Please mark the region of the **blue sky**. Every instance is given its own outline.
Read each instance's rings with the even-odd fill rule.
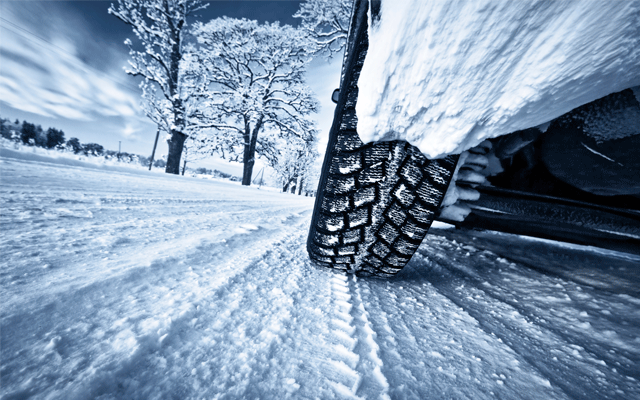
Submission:
[[[124,151],[150,156],[156,129],[155,125],[148,120],[140,108],[139,79],[124,74],[123,67],[127,65],[128,51],[123,41],[129,37],[136,43],[134,35],[129,27],[106,12],[112,1],[11,1],[1,0],[0,5],[0,117],[25,120],[39,124],[44,128],[55,127],[64,131],[67,138],[78,137],[81,142],[97,142],[109,149],[117,150],[120,141]],[[224,15],[236,18],[244,18],[297,25],[300,21],[291,16],[297,11],[300,1],[211,1],[207,9],[199,12],[198,20],[205,21]],[[339,82],[340,58],[328,64],[323,58],[313,62],[309,70],[308,82],[321,102],[322,108],[317,117],[323,138],[321,147],[325,145],[333,114],[333,105],[329,96]],[[212,160],[201,164],[229,170],[236,168]],[[157,157],[166,154],[166,143],[159,143]]]

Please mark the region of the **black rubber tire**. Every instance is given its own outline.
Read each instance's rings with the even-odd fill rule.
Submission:
[[[398,273],[410,259],[426,234],[437,213],[456,166],[457,155],[438,160],[429,160],[416,148],[406,142],[394,141],[363,144],[356,131],[357,122],[355,108],[358,92],[357,82],[368,46],[367,31],[367,1],[356,1],[349,35],[347,53],[344,60],[340,95],[325,157],[307,244],[309,256],[318,265],[354,272],[360,276],[373,276],[390,277]]]

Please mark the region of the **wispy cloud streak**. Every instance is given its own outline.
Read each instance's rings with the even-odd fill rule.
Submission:
[[[86,32],[85,24],[74,19],[58,15],[47,15],[48,23],[63,23],[64,29],[57,30],[49,29],[45,26],[37,26],[24,17],[24,7],[30,7],[29,3],[17,2],[4,2],[0,25],[2,40],[0,44],[0,58],[2,65],[0,72],[0,99],[14,108],[48,117],[57,117],[83,121],[88,121],[113,116],[119,116],[129,118],[145,118],[139,106],[139,96],[134,86],[119,79],[109,73],[88,65],[78,56],[79,52],[76,43],[81,43],[90,32]],[[113,51],[109,48],[104,48],[106,52]],[[124,74],[119,69],[115,74]],[[42,11],[36,9],[32,12]]]

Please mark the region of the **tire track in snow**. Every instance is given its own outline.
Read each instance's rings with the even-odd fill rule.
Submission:
[[[293,323],[291,319],[293,304],[290,292],[297,291],[300,274],[295,273],[295,258],[287,249],[302,238],[299,227],[295,233],[272,245],[272,249],[259,256],[245,266],[236,265],[239,272],[218,286],[201,285],[199,293],[186,300],[177,316],[149,315],[147,319],[138,321],[129,329],[135,333],[119,340],[133,352],[117,362],[116,369],[97,368],[82,386],[68,388],[64,390],[72,394],[69,398],[93,398],[99,396],[113,396],[121,398],[195,398],[223,396],[231,398],[259,398],[270,392],[260,387],[269,377],[273,354],[282,343],[287,327]],[[143,325],[152,327],[146,335],[135,335]],[[278,385],[290,385],[293,392],[296,384],[281,380]],[[153,387],[145,386],[143,382],[154,382]],[[135,380],[136,385],[121,384]]]
[[[602,350],[597,342],[584,344],[591,326],[580,323],[577,319],[564,321],[548,311],[548,306],[568,309],[562,313],[578,316],[580,310],[570,310],[578,305],[567,296],[557,289],[558,277],[548,276],[502,259],[492,253],[478,252],[474,258],[460,254],[460,246],[439,237],[429,245],[431,252],[421,247],[420,255],[427,254],[438,259],[435,266],[439,274],[420,271],[441,293],[471,316],[486,333],[496,337],[525,363],[553,386],[563,391],[565,396],[588,399],[595,397],[599,398],[624,399],[640,396],[640,386],[637,379],[623,376],[625,371],[630,372],[629,368],[619,365],[619,361],[633,365],[633,361],[621,356],[620,349],[612,345],[620,371],[604,362],[602,357],[609,357],[610,350]],[[531,298],[544,297],[544,301],[536,307],[530,304]],[[575,332],[577,324],[583,325],[582,338]],[[576,290],[578,297],[590,298],[580,290]],[[564,285],[573,285],[563,280]],[[545,319],[555,322],[550,325]]]
[[[24,386],[30,391],[11,390],[14,395],[27,394],[78,399],[99,397],[134,398],[310,398],[331,398],[354,399],[361,379],[358,354],[353,353],[360,322],[354,323],[352,302],[347,275],[311,266],[304,248],[308,221],[305,220],[287,237],[272,244],[270,250],[244,262],[236,257],[237,273],[223,282],[209,279],[206,274],[207,265],[171,258],[155,268],[175,267],[172,273],[142,284],[138,278],[131,276],[125,281],[117,280],[111,285],[95,288],[87,292],[99,298],[113,292],[129,294],[119,301],[111,296],[110,304],[95,304],[95,299],[85,299],[99,307],[100,319],[107,320],[103,327],[87,326],[84,341],[72,344],[59,329],[42,345],[52,371],[34,370],[24,374]],[[62,322],[61,325],[75,331],[86,320],[81,314],[68,317],[79,322]]]
[[[7,296],[2,313],[7,313],[15,307],[19,309],[24,302],[39,303],[43,291],[41,285],[47,285],[46,292],[70,290],[68,286],[78,287],[87,282],[95,281],[99,275],[111,277],[138,265],[144,265],[150,260],[166,257],[184,257],[184,249],[190,249],[199,242],[228,239],[233,233],[233,227],[245,223],[270,227],[279,225],[283,215],[308,211],[308,207],[282,205],[251,210],[229,210],[222,212],[217,202],[205,201],[198,210],[206,215],[194,215],[193,210],[168,207],[161,212],[152,209],[148,214],[130,210],[124,212],[109,205],[94,205],[94,197],[84,196],[94,217],[89,219],[61,217],[37,223],[30,217],[27,226],[17,227],[15,217],[2,225],[12,234],[6,236],[0,232],[0,242],[6,251],[7,268],[3,268],[0,283],[7,288]],[[48,201],[38,202],[40,214],[65,196],[53,196],[47,194]],[[153,199],[148,199],[141,207],[147,207]],[[22,274],[25,269],[30,271],[28,278]],[[24,254],[35,254],[25,258]]]
[[[200,244],[196,250],[183,259],[172,258],[154,260],[149,266],[136,268],[129,273],[97,282],[88,286],[48,298],[40,311],[29,310],[29,316],[17,315],[3,321],[3,377],[30,392],[47,391],[68,393],[70,398],[88,398],[108,390],[115,380],[120,381],[138,364],[145,353],[159,351],[164,343],[178,332],[194,329],[199,315],[209,298],[233,283],[232,278],[237,275],[248,275],[264,257],[267,247],[290,242],[306,230],[307,218],[301,217],[293,227],[295,233],[282,236],[265,230],[247,234],[236,235],[224,243]],[[21,345],[28,345],[22,339],[27,331],[33,331],[35,324],[34,340],[44,337],[46,341],[41,345],[34,343],[27,346],[42,354],[18,352],[15,356],[4,358],[12,347],[7,338],[20,340]],[[54,310],[73,309],[73,305],[67,303],[84,304],[87,308],[78,314],[62,316]],[[81,388],[61,378],[66,375],[75,377],[77,382],[91,382]],[[28,365],[36,376],[18,372],[18,365]],[[100,326],[92,322],[97,312],[101,321]],[[82,338],[76,342],[70,342],[67,337],[75,336]],[[251,253],[245,254],[242,246],[251,246]],[[117,293],[129,293],[122,299]],[[65,363],[65,359],[73,359],[73,363]]]
[[[359,361],[356,368],[360,375],[360,379],[356,393],[359,396],[366,399],[389,399],[388,391],[389,385],[386,378],[382,373],[383,363],[379,356],[380,347],[376,341],[377,334],[372,328],[369,319],[369,312],[365,309],[361,294],[358,278],[352,274],[348,274],[349,285],[351,296],[352,307],[351,312],[356,330],[357,343],[354,350],[359,356]]]
[[[411,368],[407,368],[404,364],[404,358],[408,356],[413,364],[415,360],[425,360],[420,349],[412,349],[409,355],[401,354],[402,350],[398,343],[399,337],[397,332],[399,322],[394,314],[398,310],[395,301],[396,296],[390,289],[390,283],[380,280],[370,280],[363,284],[361,290],[362,303],[371,311],[371,324],[377,335],[380,351],[381,365],[381,372],[386,378],[388,387],[387,392],[391,398],[399,396],[406,398],[422,398],[416,388],[418,381]],[[384,306],[391,301],[392,307]],[[393,320],[393,327],[389,320]],[[417,363],[424,365],[423,361]],[[425,381],[419,384],[424,385]]]
[[[356,368],[360,358],[354,351],[358,340],[354,337],[356,329],[352,324],[353,318],[351,314],[352,307],[347,275],[340,271],[334,271],[330,280],[331,296],[331,307],[328,342],[338,357],[333,357],[326,362],[331,366],[327,377],[336,394],[345,398],[357,398],[356,393],[361,377]]]
[[[546,333],[538,331],[511,308],[487,295],[464,279],[460,279],[459,273],[454,272],[453,259],[457,264],[461,260],[443,250],[448,249],[446,242],[444,248],[434,247],[436,242],[421,246],[415,260],[410,267],[411,273],[420,275],[433,285],[433,289],[457,310],[451,314],[470,322],[471,328],[458,333],[468,337],[467,342],[478,342],[475,347],[481,350],[488,345],[479,343],[484,342],[494,348],[494,354],[483,354],[479,356],[487,371],[491,370],[486,387],[493,387],[493,391],[499,393],[509,393],[506,397],[531,398],[563,398],[572,397],[577,393],[567,392],[563,384],[558,385],[557,376],[552,376],[547,368],[538,368],[541,364],[553,365],[548,354],[539,351],[540,346],[544,347]],[[534,357],[519,350],[512,340],[518,341],[538,355]],[[503,316],[509,323],[487,324],[494,316]],[[518,337],[505,338],[504,333],[513,329]],[[521,333],[528,331],[534,333],[531,337],[521,337]],[[424,258],[425,254],[439,261],[432,261]],[[462,268],[472,269],[473,267],[462,264]],[[512,327],[519,324],[518,328]]]
[[[500,397],[509,398],[564,398],[563,393],[546,385],[537,372],[497,338],[481,329],[478,322],[457,305],[441,294],[414,270],[416,262],[412,261],[398,277],[390,281],[367,280],[362,289],[364,303],[371,311],[373,327],[377,331],[384,363],[382,370],[389,382],[389,393],[390,397],[423,398],[471,398],[475,399]]]

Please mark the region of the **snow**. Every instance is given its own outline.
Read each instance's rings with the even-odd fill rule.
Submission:
[[[639,257],[586,250],[569,245],[502,234],[465,234],[453,229],[434,229],[408,266],[393,280],[363,279],[311,265],[304,248],[314,199],[233,184],[104,165],[69,164],[60,159],[2,150],[0,154],[0,247],[1,398],[181,398],[395,398],[532,398],[640,398],[640,324]]]
[[[640,84],[640,1],[518,1],[474,0],[452,2],[411,0],[398,1],[382,0],[380,23],[370,28],[370,45],[359,80],[359,97],[356,109],[358,117],[358,132],[364,142],[399,139],[408,140],[430,158],[438,158],[448,154],[458,154],[490,138],[543,124],[577,107],[602,97]],[[592,120],[594,126],[603,124]]]

